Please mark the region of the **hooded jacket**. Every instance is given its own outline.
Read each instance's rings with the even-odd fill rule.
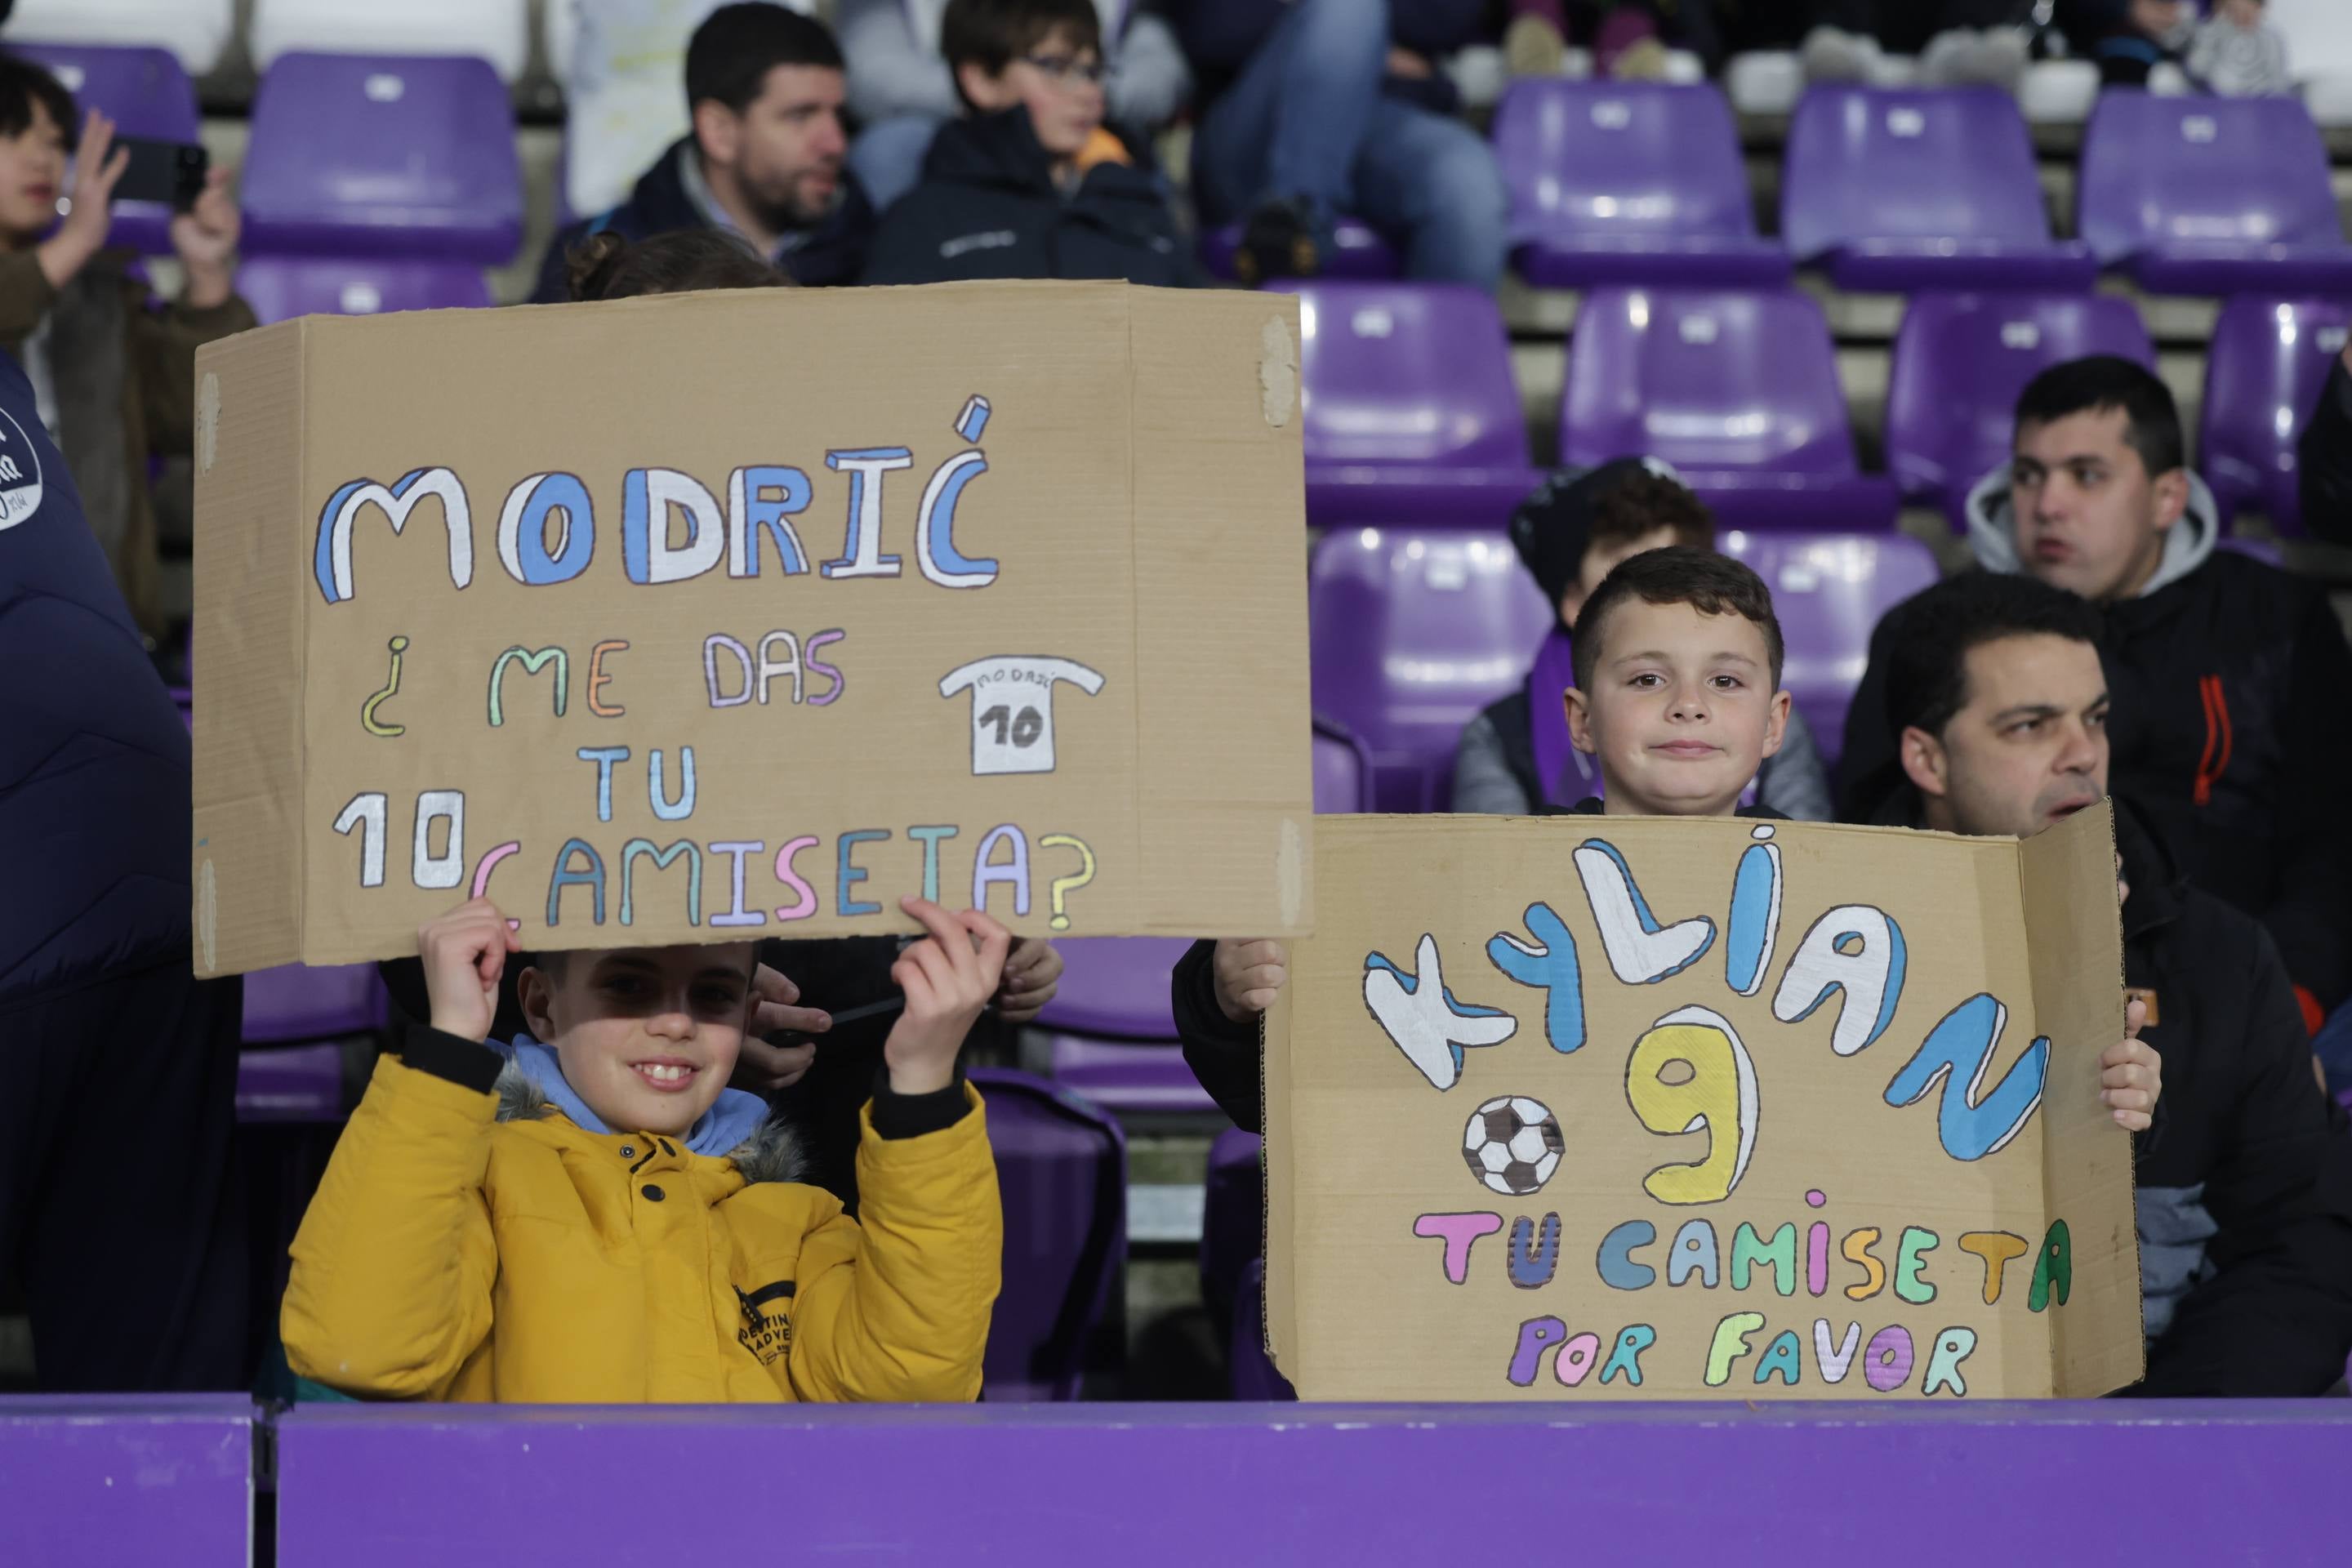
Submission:
[[[571,300],[567,261],[571,251],[587,238],[608,231],[632,242],[661,234],[713,227],[712,218],[688,194],[681,162],[696,153],[691,134],[672,144],[636,183],[627,202],[563,228],[550,244],[530,303],[558,303]],[[790,237],[776,263],[798,283],[812,288],[856,282],[876,227],[873,208],[856,175],[845,167],[834,208],[816,226]]]
[[[890,208],[877,235],[862,283],[908,284],[995,279],[1121,279],[1139,284],[1176,287],[1195,285],[1200,278],[1159,187],[1148,174],[1118,158],[1095,163],[1066,193],[1055,183],[1052,158],[1038,141],[1025,108],[951,121],[940,129],[925,159],[922,182]]]
[[[2352,816],[2342,809],[2346,779],[2352,779],[2352,729],[2343,704],[2352,687],[2352,650],[2320,587],[2233,552],[2218,551],[2218,512],[2210,491],[2192,475],[2188,510],[2167,535],[2159,568],[2137,597],[2105,605],[2101,654],[2112,696],[2110,776],[2116,793],[2135,799],[2190,882],[2258,919],[2270,931],[2295,984],[2308,994],[2305,1020],[2311,1026],[2352,992]],[[1841,819],[1867,821],[1902,779],[1885,710],[1884,621],[1849,714],[1842,772]],[[1970,547],[1985,570],[2019,572],[2004,472],[1977,485],[1968,502]]]
[[[421,1026],[407,1030],[404,1056],[381,1058],[296,1237],[280,1326],[289,1365],[298,1375],[359,1397],[507,1402],[968,1401],[976,1396],[1001,1263],[1003,1213],[979,1096],[961,1082],[938,1096],[878,1096],[867,1112],[858,1157],[867,1224],[848,1219],[830,1194],[790,1180],[794,1155],[773,1122],[727,1157],[700,1156],[646,1132],[590,1134],[554,1110],[491,1048]]]

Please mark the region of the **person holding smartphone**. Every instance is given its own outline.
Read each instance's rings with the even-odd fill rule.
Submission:
[[[132,160],[107,117],[94,110],[79,117],[70,96],[50,73],[30,62],[0,57],[0,344],[16,356],[33,385],[40,418],[61,447],[80,489],[90,529],[102,544],[134,618],[152,647],[163,645],[171,622],[184,621],[188,606],[167,603],[161,582],[152,463],[193,450],[195,351],[200,344],[256,326],[256,317],[232,287],[239,219],[226,170],[211,169],[171,224],[171,241],[184,280],[179,299],[158,309],[145,283],[129,270],[132,256],[109,247],[112,199]]]

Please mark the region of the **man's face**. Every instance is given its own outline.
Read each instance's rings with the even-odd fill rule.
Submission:
[[[1038,141],[1047,153],[1056,159],[1076,158],[1102,122],[1105,110],[1101,58],[1096,49],[1076,44],[1059,28],[1037,47],[992,77],[969,64],[962,68],[961,85],[975,105],[984,111],[997,111],[1019,105],[1026,108]]]
[[[779,65],[766,74],[761,94],[739,115],[712,100],[697,106],[696,127],[707,160],[730,176],[744,195],[778,228],[807,227],[829,213],[840,188],[846,142],[842,118],[845,91],[844,73],[825,67]]]
[[[2161,560],[2165,531],[2177,521],[2187,500],[2187,478],[2178,470],[2154,478],[2126,439],[2127,417],[2120,408],[2081,412],[2044,424],[2022,426],[2014,437],[2011,485],[2012,521],[2016,547],[2023,568],[2042,582],[2097,602],[2129,597],[2145,586]]]
[[[746,943],[572,953],[545,967],[528,968],[521,978],[522,1005],[534,1036],[556,1050],[567,1083],[610,1129],[682,1136],[713,1104],[733,1073],[748,1016],[752,948]]]
[[[2101,799],[2107,792],[2109,746],[2106,727],[2108,699],[2099,657],[2093,645],[2052,635],[2037,634],[2005,637],[1973,647],[1965,656],[1966,701],[1937,738],[1912,727],[1900,739],[1903,766],[1927,803],[1929,826],[1966,834],[2030,837]]]
[[[1617,602],[1596,630],[1604,640],[1588,689],[1569,691],[1570,733],[1578,749],[1599,757],[1612,808],[1656,815],[1717,815],[1730,811],[1766,758],[1780,749],[1790,699],[1774,689],[1768,645],[1761,628],[1738,614],[1705,615],[1687,604],[1653,605],[1636,598]]]
[[[50,117],[45,106],[37,100],[32,102],[28,125],[14,137],[0,138],[0,234],[20,242],[37,237],[58,219],[58,204],[64,180],[67,160],[64,130]]]

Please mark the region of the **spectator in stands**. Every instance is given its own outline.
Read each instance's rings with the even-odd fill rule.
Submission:
[[[877,210],[886,211],[919,181],[927,152],[939,127],[963,112],[963,99],[942,47],[944,5],[940,0],[843,0],[838,24],[848,65],[849,104],[863,128],[849,152],[849,162]],[[1123,27],[1113,33],[1123,7],[1114,3],[1097,7],[1104,33],[1106,118],[1131,145],[1143,145],[1176,118],[1190,93],[1192,75],[1167,20],[1149,9],[1127,7]]]
[[[2163,1125],[2136,1142],[2134,1166],[2149,1368],[2137,1396],[2311,1395],[2339,1385],[2352,1344],[2352,1147],[2344,1115],[2314,1084],[2304,1020],[2275,946],[2258,922],[2188,883],[2128,801],[2117,801],[2116,816],[2127,994],[2163,1064]],[[1889,614],[1885,626],[1884,721],[1898,734],[1902,780],[1874,820],[1965,834],[2032,836],[2108,792],[2108,684],[2099,657],[2100,612],[2082,598],[2021,576],[1971,573],[1931,587]]]
[[[184,279],[179,300],[157,310],[129,252],[109,248],[111,191],[127,165],[128,149],[114,149],[112,121],[92,110],[77,139],[74,104],[63,87],[37,64],[0,57],[0,344],[15,355],[31,379],[43,423],[63,448],[82,490],[89,523],[103,546],[135,620],[150,641],[162,642],[171,617],[162,597],[151,465],[158,458],[193,451],[196,347],[256,325],[256,317],[233,289],[239,216],[225,169],[212,169],[202,195],[171,223],[171,240]],[[67,157],[80,147],[69,213],[58,221]]]
[[[1511,0],[1511,17],[1503,39],[1507,68],[1513,76],[1557,77],[1564,68],[1569,38],[1577,37],[1591,49],[1595,74],[1616,79],[1661,79],[1665,74],[1669,47],[1688,49],[1711,71],[1721,64],[1724,57],[1713,0]]]
[[[1099,20],[1092,0],[949,0],[942,24],[943,47],[969,115],[940,129],[925,159],[923,181],[890,210],[876,237],[863,282],[883,284],[1013,278],[1120,279],[1143,285],[1184,286],[1198,281],[1198,272],[1157,182],[1138,164],[1137,153],[1105,126]]]
[[[864,265],[874,226],[874,212],[855,177],[845,170],[844,70],[841,51],[823,24],[772,4],[748,3],[721,6],[698,27],[688,46],[685,77],[693,128],[639,179],[628,202],[562,230],[550,246],[531,300],[552,303],[568,298],[567,256],[586,237],[608,232],[628,240],[692,228],[719,228],[737,235],[805,286],[852,283]]]
[[[2352,347],[2347,347],[2331,373],[2315,414],[2299,438],[2298,457],[2301,517],[2305,530],[2322,541],[2352,546]]]
[[[2210,16],[2197,26],[2187,57],[2186,68],[2193,79],[2219,95],[2236,97],[2291,96],[2294,90],[2284,35],[2266,23],[2264,0],[2221,0]]]
[[[39,1387],[55,1393],[244,1389],[248,1384],[245,1216],[231,1157],[243,989],[236,977],[200,982],[191,973],[190,742],[86,519],[77,484],[42,424],[33,386],[13,358],[0,354],[0,840],[8,857],[0,914],[0,1275],[22,1283]],[[0,204],[19,200],[21,174],[0,177]]]
[[[2028,574],[2105,607],[2101,642],[2119,705],[2113,740],[2115,785],[2136,800],[2192,883],[2263,921],[2301,991],[2310,1028],[2352,992],[2352,821],[2343,808],[2341,780],[2352,776],[2352,731],[2341,721],[2342,694],[2352,689],[2352,649],[2318,587],[2234,552],[2216,551],[2221,529],[2210,491],[2185,468],[2182,432],[2171,394],[2150,372],[2126,360],[2101,355],[2053,367],[2030,383],[2017,404],[2013,462],[1981,481],[1969,499],[1969,544],[1985,570]],[[1841,813],[1847,821],[1868,815],[1902,766],[1884,697],[1891,616],[1874,637],[1869,668],[1849,713]]]
[[[1517,553],[1559,617],[1538,649],[1527,684],[1487,708],[1465,728],[1458,749],[1451,806],[1454,811],[1527,816],[1539,804],[1568,805],[1593,792],[1598,780],[1591,763],[1571,744],[1564,695],[1572,677],[1572,634],[1580,606],[1616,565],[1632,555],[1673,544],[1710,552],[1716,548],[1715,521],[1705,504],[1663,462],[1629,458],[1574,476],[1558,475],[1540,487],[1514,513],[1510,529]],[[1827,821],[1832,807],[1825,770],[1803,720],[1791,709],[1781,748],[1764,760],[1748,796],[1786,817]]]
[[[2098,63],[2105,86],[2147,86],[2152,73],[2164,65],[2178,66],[2198,23],[2198,9],[2187,0],[2058,0],[2055,16],[2075,53]]]
[[[1402,247],[1409,276],[1494,289],[1500,279],[1508,245],[1507,193],[1491,147],[1457,116],[1458,97],[1439,67],[1444,56],[1476,39],[1486,22],[1479,0],[1171,0],[1198,80],[1192,189],[1206,223],[1244,223],[1237,266],[1244,282],[1318,273],[1330,257],[1335,218],[1351,213]]]
[[[1888,85],[1886,54],[1917,56],[1919,83],[1928,87],[1991,85],[2014,93],[2032,53],[2032,24],[2039,7],[2029,0],[1831,0],[1819,7],[1820,22],[1803,39],[1801,54],[1809,80]]]

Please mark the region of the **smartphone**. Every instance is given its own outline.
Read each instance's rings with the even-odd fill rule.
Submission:
[[[119,136],[114,145],[129,151],[129,162],[112,194],[115,201],[144,202],[170,206],[178,211],[187,211],[205,188],[208,169],[208,153],[202,145]]]

